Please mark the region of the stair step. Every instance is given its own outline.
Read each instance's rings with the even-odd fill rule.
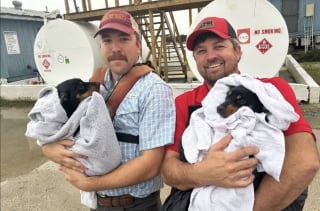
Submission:
[[[157,58],[157,60],[160,60],[160,64],[157,68],[164,70],[165,69],[168,76],[167,80],[171,80],[171,78],[177,78],[185,81],[186,77],[184,70],[185,67],[183,63],[184,58],[183,55],[184,49],[182,49],[181,45],[186,45],[179,42],[181,39],[174,37],[177,36],[174,31],[176,27],[168,18],[165,12],[163,22],[161,22],[162,18],[161,19],[162,14],[160,12],[152,15],[153,20],[153,25],[154,33],[152,36],[150,25],[150,19],[149,15],[143,15],[137,16],[137,22],[139,23],[139,27],[143,30],[143,36],[148,47],[151,50],[152,45],[155,46],[156,53],[156,57],[162,56],[162,58]],[[167,68],[164,68],[164,61],[163,55],[159,54],[161,50],[161,54],[163,43],[161,41],[163,36],[161,32],[164,32],[166,40],[166,57],[167,59],[166,64]],[[155,43],[151,43],[151,38],[154,34],[155,37]],[[164,71],[160,74],[164,77]]]

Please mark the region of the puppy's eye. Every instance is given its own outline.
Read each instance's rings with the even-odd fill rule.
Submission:
[[[84,93],[86,90],[86,86],[85,88],[84,84],[81,84],[79,87],[79,91],[80,93]]]
[[[246,105],[247,103],[247,101],[240,95],[239,94],[236,98],[236,100],[237,104],[243,106],[241,105]]]
[[[237,103],[240,105],[246,105],[247,103],[247,101],[245,99],[241,98],[239,99],[237,99]]]

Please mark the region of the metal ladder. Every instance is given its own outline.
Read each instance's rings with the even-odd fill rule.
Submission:
[[[314,47],[313,25],[313,16],[305,16],[304,19],[304,31],[305,47],[305,54],[309,49],[309,48],[313,49]]]

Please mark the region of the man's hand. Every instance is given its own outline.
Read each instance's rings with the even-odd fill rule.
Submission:
[[[91,189],[90,188],[90,180],[91,180],[96,177],[89,177],[85,175],[85,174],[69,168],[62,166],[61,165],[58,169],[64,173],[64,176],[67,181],[80,190],[87,191],[96,191]]]
[[[42,150],[43,154],[51,160],[61,165],[72,169],[80,172],[84,172],[85,168],[85,166],[78,161],[73,158],[85,158],[86,156],[75,153],[67,148],[74,146],[74,141],[70,140],[62,140],[57,142],[46,144],[42,146]]]
[[[231,135],[228,135],[212,146],[204,160],[194,165],[199,165],[200,171],[203,171],[203,185],[213,185],[223,187],[227,187],[231,188],[238,187],[245,187],[252,183],[254,178],[252,173],[254,170],[258,161],[256,158],[244,159],[251,155],[256,154],[259,150],[255,147],[248,147],[236,150],[232,152],[225,152],[224,150],[228,145],[232,139]]]
[[[252,173],[254,170],[258,161],[258,160],[254,158],[244,159],[251,155],[256,154],[259,150],[255,147],[248,147],[233,151],[234,152],[226,152],[224,151],[232,139],[231,135],[228,135],[212,146],[209,151],[206,157],[202,161],[194,165],[200,165],[199,169],[202,169],[204,174],[203,178],[207,177],[207,181],[203,181],[205,185],[209,185],[209,184],[221,187],[245,187],[252,183],[254,178]]]
[[[248,147],[236,150],[232,152],[226,152],[224,151],[232,139],[232,135],[227,135],[211,147],[206,156],[202,161],[194,164],[187,163],[180,160],[178,153],[170,150],[166,152],[165,158],[162,167],[162,175],[166,184],[182,190],[210,185],[225,187],[245,187],[252,183],[254,178],[252,173],[259,161],[255,158],[251,158],[247,159],[250,155],[254,155],[258,153],[258,148],[254,147]]]

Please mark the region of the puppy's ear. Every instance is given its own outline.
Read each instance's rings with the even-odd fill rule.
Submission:
[[[226,95],[229,96],[231,95],[233,90],[234,86],[228,85],[229,89]]]

